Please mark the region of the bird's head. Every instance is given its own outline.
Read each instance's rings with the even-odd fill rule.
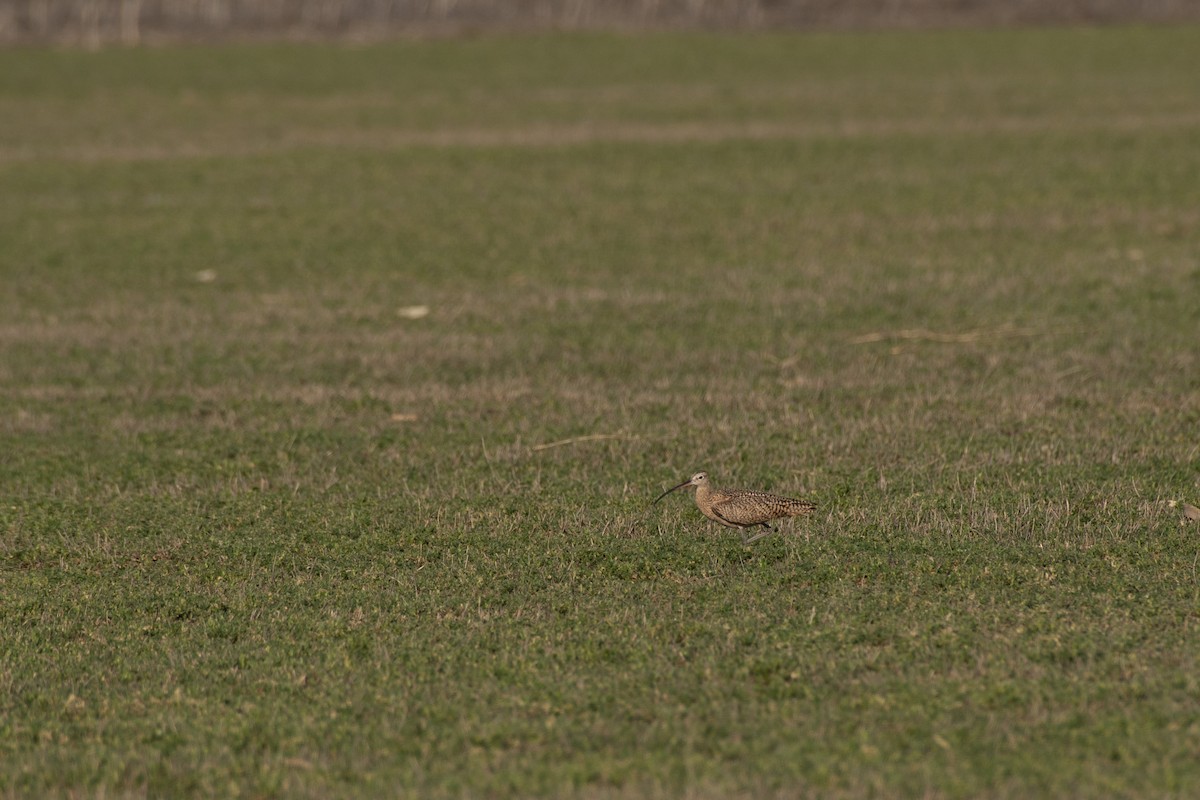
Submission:
[[[694,486],[698,487],[708,482],[708,476],[706,472],[701,471],[694,474],[687,480],[662,493],[653,503],[656,503],[668,494],[678,489]]]

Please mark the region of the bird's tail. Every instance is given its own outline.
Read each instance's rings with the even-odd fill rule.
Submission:
[[[804,516],[814,513],[817,506],[813,503],[805,501],[796,501],[788,508],[788,516]]]

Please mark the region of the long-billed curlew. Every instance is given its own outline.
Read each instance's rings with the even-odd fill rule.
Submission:
[[[749,537],[743,537],[743,544],[749,544],[775,531],[768,523],[776,519],[812,514],[816,507],[813,503],[756,491],[715,489],[711,486],[707,473],[698,472],[685,481],[664,492],[655,500],[655,504],[668,494],[680,488],[696,486],[695,502],[697,506],[706,517],[725,526],[743,530],[760,525],[767,529]]]

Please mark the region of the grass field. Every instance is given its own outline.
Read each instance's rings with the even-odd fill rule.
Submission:
[[[501,797],[1193,797],[1200,793],[1200,530],[1168,502],[1200,499],[1200,28],[731,37],[700,35],[514,37],[369,46],[247,46],[210,50],[0,51],[0,796]],[[820,511],[747,548],[678,494],[649,509],[655,494],[702,468],[720,483],[810,498]]]

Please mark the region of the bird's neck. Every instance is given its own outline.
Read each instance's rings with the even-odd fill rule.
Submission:
[[[696,487],[696,495],[697,501],[702,502],[707,501],[713,493],[712,487],[706,483]]]

